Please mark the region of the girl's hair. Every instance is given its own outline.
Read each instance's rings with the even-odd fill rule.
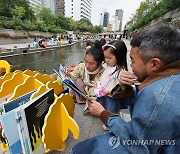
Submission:
[[[108,44],[107,44],[102,48],[105,50],[110,50],[110,51],[115,57],[117,61],[117,66],[120,68],[126,69],[127,71],[127,48],[124,42],[125,41],[119,40],[115,41],[113,41]]]
[[[104,54],[102,48],[102,47],[105,43],[101,41],[97,40],[94,42],[94,46],[90,48],[90,49],[86,51],[86,55],[89,54],[87,55],[92,55],[96,61],[100,64],[104,61]]]

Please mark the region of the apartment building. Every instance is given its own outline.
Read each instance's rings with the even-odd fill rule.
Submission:
[[[91,16],[92,4],[92,0],[56,0],[56,13],[59,14],[59,13],[65,16],[66,17],[70,17],[77,21],[81,19],[82,18],[83,18],[87,19],[91,21]]]
[[[57,0],[42,0],[42,5],[44,8],[48,8],[53,12],[51,13],[55,14],[55,8],[56,4],[55,1]]]

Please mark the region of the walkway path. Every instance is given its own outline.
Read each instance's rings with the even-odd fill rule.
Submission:
[[[62,152],[54,151],[49,152],[49,154],[70,154],[72,146],[79,142],[91,137],[107,132],[102,129],[102,122],[97,117],[93,116],[89,113],[87,113],[84,117],[83,113],[84,107],[86,105],[82,104],[75,104],[75,114],[74,118],[78,125],[80,129],[80,135],[78,140],[75,140],[70,132],[68,137],[66,141],[67,145],[66,149],[63,151]],[[122,110],[121,112],[121,116],[124,120],[129,121],[130,119],[129,111],[127,110]],[[124,40],[127,46],[128,50],[130,50],[129,40]],[[0,154],[9,154],[9,152],[4,152],[0,150]],[[128,52],[128,64],[130,63],[129,54]]]
[[[18,49],[19,48],[27,48],[30,44],[30,47],[33,47],[33,43],[25,43],[21,44],[11,44],[0,45],[0,48],[5,49],[13,49],[14,47],[14,45],[16,45]]]

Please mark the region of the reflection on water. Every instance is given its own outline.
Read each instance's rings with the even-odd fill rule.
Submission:
[[[46,51],[39,53],[30,54],[4,58],[3,59],[8,61],[14,68],[13,67],[14,70],[21,69],[21,70],[30,69],[34,71],[34,70],[38,70],[42,72],[48,73],[48,74],[53,72],[53,68],[59,69],[58,68],[58,67],[60,63],[64,65],[74,64],[78,64],[80,62],[84,59],[85,51],[85,43],[78,43],[72,46],[64,47],[57,49],[56,49],[53,51]]]

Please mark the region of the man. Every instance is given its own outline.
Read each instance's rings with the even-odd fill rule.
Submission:
[[[147,154],[148,153],[168,153],[172,154],[176,153],[180,153],[180,75],[180,30],[167,25],[162,25],[145,31],[134,36],[131,42],[132,47],[130,52],[132,73],[126,71],[122,72],[119,84],[121,86],[121,90],[118,95],[113,95],[123,99],[130,107],[131,117],[131,121],[127,122],[110,112],[106,110],[96,101],[88,102],[90,112],[95,115],[100,117],[100,119],[110,128],[110,133],[105,134],[91,138],[75,145],[72,150],[73,153],[81,154],[82,153],[108,153],[112,154],[123,153],[121,154],[132,153],[139,154],[143,153]],[[124,91],[127,85],[133,85],[137,79],[141,83],[131,96],[123,98]]]

